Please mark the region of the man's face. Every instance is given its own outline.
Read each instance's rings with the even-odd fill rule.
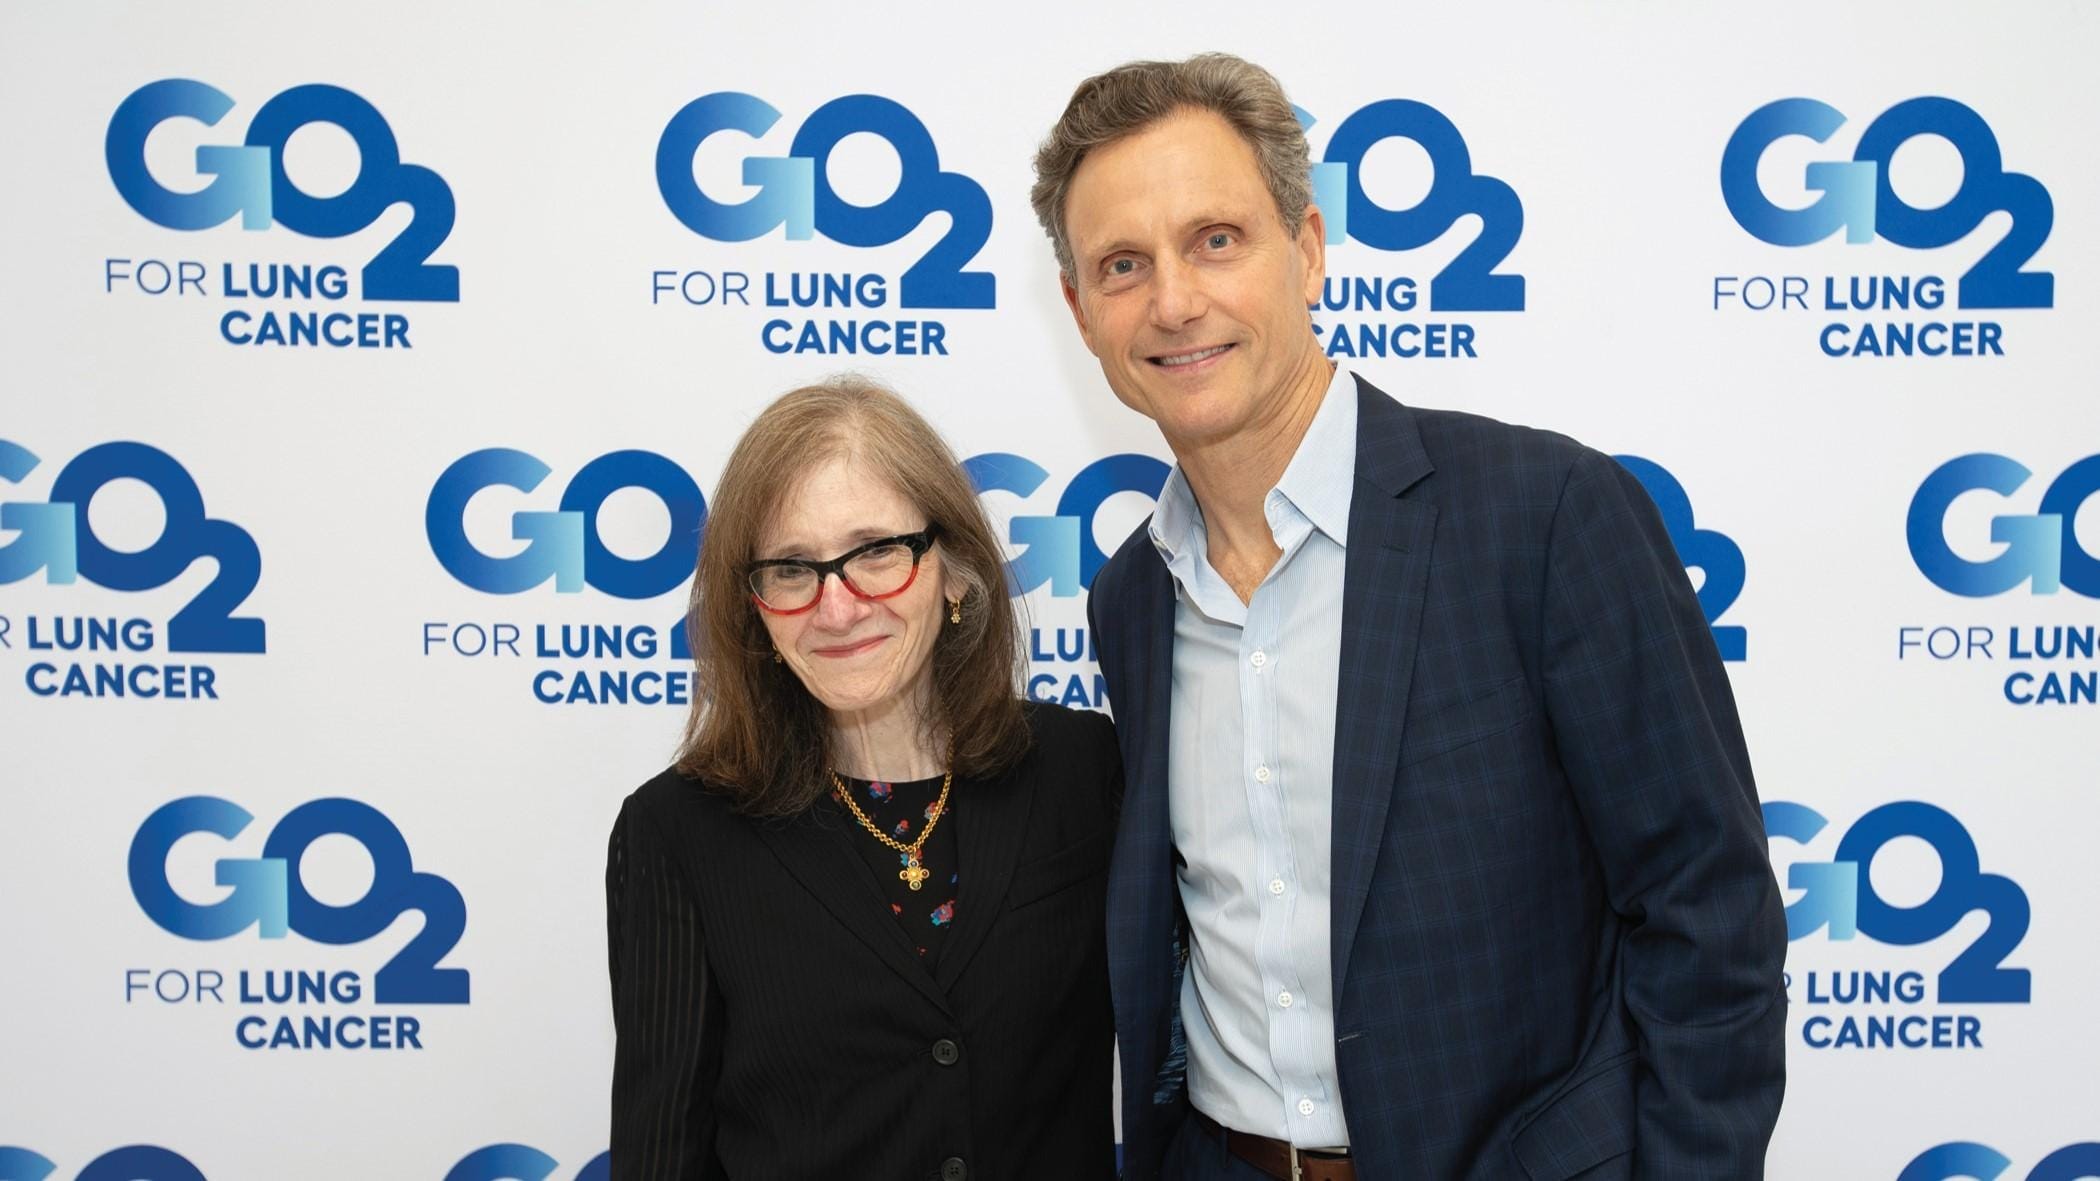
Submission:
[[[1075,267],[1062,289],[1084,339],[1120,400],[1155,421],[1171,445],[1199,446],[1231,437],[1277,412],[1297,386],[1316,372],[1324,386],[1326,368],[1309,325],[1308,305],[1317,297],[1324,274],[1324,228],[1317,209],[1310,209],[1297,235],[1287,233],[1248,143],[1219,115],[1191,108],[1087,155],[1071,180],[1064,218]]]

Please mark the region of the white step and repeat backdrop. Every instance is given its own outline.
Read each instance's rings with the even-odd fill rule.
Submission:
[[[2097,757],[2100,748],[2100,408],[2095,407],[2100,9],[2086,3],[1394,6],[1337,1],[1310,6],[1074,4],[1022,14],[979,5],[11,4],[0,15],[0,358],[0,1181],[589,1178],[603,1175],[610,1043],[601,915],[603,839],[621,797],[667,762],[691,688],[676,625],[708,494],[734,437],[771,395],[842,368],[879,375],[922,405],[966,458],[1010,533],[1033,627],[1032,695],[1102,706],[1083,605],[1100,556],[1142,517],[1166,469],[1154,431],[1115,403],[1071,328],[1026,198],[1031,152],[1080,77],[1124,59],[1227,48],[1269,65],[1305,112],[1334,241],[1319,322],[1331,353],[1405,399],[1560,429],[1626,459],[1664,508],[1736,681],[1790,918],[1789,1094],[1769,1162],[1776,1178],[2055,1181],[2100,1175]]]

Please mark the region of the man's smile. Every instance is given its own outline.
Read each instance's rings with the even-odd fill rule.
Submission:
[[[1158,367],[1176,370],[1186,370],[1192,367],[1202,367],[1208,362],[1225,354],[1236,346],[1232,344],[1220,344],[1174,353],[1154,355],[1147,358],[1148,362]]]

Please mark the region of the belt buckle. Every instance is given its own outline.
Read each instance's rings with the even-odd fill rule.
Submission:
[[[1296,1144],[1288,1144],[1287,1148],[1290,1170],[1290,1181],[1303,1181],[1303,1176],[1300,1152]]]

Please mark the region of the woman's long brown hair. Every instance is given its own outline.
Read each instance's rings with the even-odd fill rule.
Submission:
[[[715,489],[692,588],[688,620],[696,666],[695,693],[676,767],[731,797],[739,813],[782,817],[806,810],[829,789],[832,761],[829,714],[786,665],[772,660],[772,646],[745,581],[760,535],[801,475],[834,456],[849,455],[885,477],[941,531],[936,551],[945,568],[965,589],[960,625],[944,620],[932,654],[934,708],[925,723],[933,733],[952,736],[957,776],[981,778],[1018,760],[1030,741],[1018,696],[1022,633],[1008,589],[1006,561],[971,482],[939,434],[899,396],[862,377],[842,377],[786,393],[760,414],[736,445]]]

